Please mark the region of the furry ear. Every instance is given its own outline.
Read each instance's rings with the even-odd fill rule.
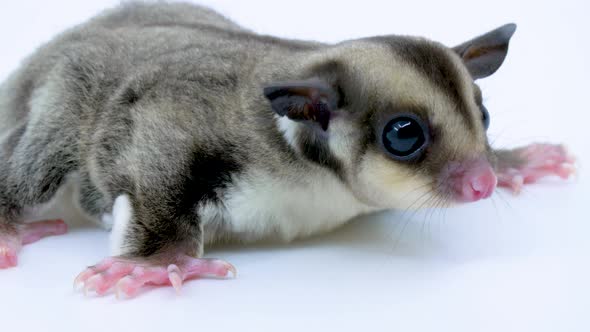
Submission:
[[[328,129],[331,113],[337,109],[338,101],[338,94],[333,88],[323,81],[316,79],[309,80],[286,82],[272,84],[264,88],[264,94],[269,101],[274,112],[281,116],[286,116],[290,119],[296,121],[308,121],[312,123],[316,123],[325,131]]]
[[[516,29],[516,24],[507,24],[505,25],[453,48],[453,49],[462,59],[472,76],[474,80],[490,76],[499,69],[507,54],[510,39],[513,35]]]

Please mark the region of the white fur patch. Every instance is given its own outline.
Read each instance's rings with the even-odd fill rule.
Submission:
[[[290,146],[297,150],[298,148],[296,142],[297,132],[299,124],[291,120],[285,116],[281,117],[277,115],[277,121],[279,129],[283,134]]]
[[[433,192],[433,186],[427,178],[419,175],[397,165],[389,160],[383,154],[368,153],[364,158],[360,166],[358,177],[357,190],[361,192],[364,197],[374,204],[392,209],[416,209],[429,207],[436,202],[436,193]]]
[[[125,195],[117,196],[113,206],[112,217],[113,227],[110,236],[110,251],[112,256],[121,255],[123,252],[123,248],[125,241],[125,237],[127,230],[129,224],[133,215],[133,211],[129,197]]]
[[[228,192],[224,204],[227,209],[226,213],[231,231],[238,234],[242,240],[251,241],[263,238],[278,238],[286,241],[330,230],[344,223],[359,214],[371,212],[372,208],[359,202],[345,186],[330,172],[318,167],[303,175],[298,179],[285,179],[271,176],[265,173],[252,171],[249,175],[236,180],[234,185]]]

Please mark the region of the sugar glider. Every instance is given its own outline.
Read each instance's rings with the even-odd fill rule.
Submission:
[[[262,239],[289,240],[331,230],[355,216],[380,210],[471,202],[489,197],[499,185],[517,190],[523,185],[548,175],[570,176],[574,162],[561,145],[537,144],[512,150],[494,150],[485,136],[490,117],[482,101],[482,91],[473,81],[492,75],[504,61],[515,25],[510,23],[453,48],[421,38],[390,35],[350,40],[335,44],[280,39],[250,32],[210,9],[188,4],[126,3],[65,32],[37,50],[0,86],[0,268],[17,266],[17,255],[22,246],[46,236],[66,233],[66,226],[60,219],[23,224],[23,210],[48,202],[66,181],[74,182],[78,195],[75,204],[96,221],[112,222],[111,241],[112,256],[83,271],[75,281],[102,295],[112,289],[132,297],[145,284],[168,284],[178,289],[185,280],[204,275],[225,276],[236,269],[223,260],[203,258],[204,245],[222,241],[250,242]]]

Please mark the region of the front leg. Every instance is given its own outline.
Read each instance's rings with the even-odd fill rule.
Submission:
[[[111,236],[111,257],[83,271],[76,279],[76,284],[83,284],[86,290],[103,294],[114,288],[121,293],[132,296],[144,285],[150,284],[179,286],[185,280],[199,276],[212,275],[222,277],[235,270],[231,264],[218,260],[202,259],[204,242],[203,221],[198,208],[207,202],[222,200],[224,190],[231,182],[234,175],[240,171],[244,159],[230,142],[211,136],[213,131],[203,130],[205,121],[199,117],[203,112],[195,112],[196,105],[174,104],[167,98],[150,100],[149,94],[141,98],[141,108],[118,110],[107,117],[101,127],[110,129],[96,132],[92,139],[95,144],[90,155],[97,162],[89,164],[87,171],[97,187],[105,190],[105,196],[113,198],[113,228]],[[121,114],[127,114],[132,117],[121,122]]]
[[[533,183],[544,177],[550,176],[554,175],[566,179],[575,173],[575,159],[562,145],[540,144],[532,144],[528,146],[511,150],[497,150],[495,153],[497,157],[496,171],[498,179],[498,186],[509,188],[515,193],[519,193],[524,184]]]
[[[235,277],[236,271],[232,265],[222,260],[197,258],[183,254],[177,254],[172,256],[164,257],[109,257],[95,265],[88,268],[78,275],[74,283],[75,288],[84,283],[84,294],[93,291],[102,296],[114,287],[117,299],[123,295],[130,297],[136,295],[141,288],[147,285],[171,285],[179,292],[184,281],[204,276],[225,277],[231,272]]]
[[[197,213],[168,214],[163,202],[151,200],[143,201],[138,198],[122,195],[116,199],[113,210],[114,225],[111,236],[113,257],[108,258],[84,270],[75,280],[75,287],[84,284],[84,292],[94,291],[101,296],[114,288],[117,297],[123,294],[129,297],[134,296],[144,285],[172,285],[178,292],[184,280],[205,276],[226,277],[230,271],[236,276],[236,270],[231,264],[217,259],[201,259],[203,248],[203,234]]]

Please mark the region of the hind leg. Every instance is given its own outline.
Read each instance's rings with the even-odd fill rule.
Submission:
[[[209,200],[219,199],[216,192],[220,182],[230,181],[223,168],[228,163],[218,157],[191,153],[186,142],[175,142],[177,135],[171,138],[166,136],[169,131],[157,134],[156,130],[143,130],[151,136],[160,135],[157,141],[142,142],[138,137],[134,145],[124,150],[126,154],[119,162],[103,163],[108,169],[108,177],[95,176],[105,181],[100,185],[113,193],[114,201],[111,206],[113,225],[111,236],[111,256],[98,263],[83,270],[75,280],[75,284],[83,287],[86,293],[93,291],[101,295],[113,290],[118,295],[134,296],[147,285],[170,285],[178,290],[184,281],[205,276],[225,277],[231,273],[235,274],[235,268],[223,260],[203,258],[204,234],[199,205]],[[173,162],[166,156],[172,154],[180,157]],[[105,174],[107,170],[93,170]],[[186,140],[193,140],[188,134]],[[161,148],[154,145],[161,144]]]
[[[4,225],[3,230],[0,230],[0,269],[8,268],[16,266],[18,262],[18,254],[24,244],[26,245],[37,241],[48,236],[65,234],[67,231],[67,226],[63,220],[46,220],[32,223],[23,224],[10,228]]]
[[[33,243],[47,236],[63,234],[67,232],[67,226],[63,220],[51,220],[39,221],[31,223],[22,223],[21,214],[24,206],[18,198],[18,193],[11,192],[12,186],[6,185],[12,181],[8,180],[9,174],[4,167],[3,174],[4,181],[0,183],[0,269],[8,268],[16,266],[18,262],[18,254],[24,245]],[[6,166],[6,162],[2,165]]]
[[[114,226],[111,235],[111,252],[115,255],[83,270],[74,281],[74,288],[84,285],[84,294],[93,291],[102,296],[113,289],[118,298],[122,295],[129,297],[136,295],[145,285],[170,285],[179,291],[184,281],[204,276],[225,277],[231,274],[236,275],[236,270],[232,265],[222,260],[202,258],[203,235],[198,215],[188,211],[181,213],[163,214],[159,212],[172,202],[166,197],[161,195],[157,198],[146,192],[130,197],[126,195],[120,196],[115,200],[113,211]]]
[[[32,128],[32,134],[26,131],[27,126],[23,125],[17,128],[0,143],[0,268],[7,268],[16,266],[18,261],[17,255],[23,246],[37,241],[46,236],[64,234],[67,230],[66,224],[61,220],[49,220],[32,223],[23,223],[22,216],[25,207],[33,207],[48,202],[55,194],[63,182],[67,173],[71,171],[72,162],[68,163],[64,151],[69,151],[60,146],[59,141],[40,135],[39,128]]]

